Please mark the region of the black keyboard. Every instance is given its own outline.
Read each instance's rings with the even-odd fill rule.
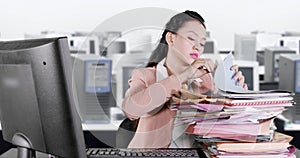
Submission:
[[[88,158],[111,158],[130,157],[139,157],[143,158],[158,157],[166,157],[170,158],[175,157],[173,158],[183,157],[194,158],[198,158],[200,157],[197,149],[188,149],[182,148],[184,149],[177,148],[157,149],[125,149],[105,148],[91,148],[86,150]]]

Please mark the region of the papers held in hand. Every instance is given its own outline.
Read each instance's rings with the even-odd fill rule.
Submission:
[[[232,71],[231,68],[234,64],[233,63],[234,58],[231,52],[230,52],[224,60],[218,66],[215,71],[214,76],[215,87],[223,91],[228,91],[241,93],[242,92],[246,92],[247,90],[240,86],[238,86],[238,81],[234,79],[233,78],[236,73],[233,69]]]

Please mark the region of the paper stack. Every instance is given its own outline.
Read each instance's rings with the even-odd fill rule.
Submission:
[[[180,90],[181,95],[177,97],[173,97],[173,102],[171,109],[180,111],[182,113],[177,116],[177,121],[175,125],[184,124],[188,124],[185,133],[196,135],[196,139],[199,144],[206,149],[210,156],[223,157],[290,157],[294,155],[295,148],[288,143],[292,140],[292,137],[276,132],[275,131],[276,128],[273,123],[274,118],[283,112],[288,107],[293,106],[293,94],[285,91],[267,91],[236,93],[220,91],[217,96],[209,96],[190,92],[185,90]]]
[[[233,65],[233,56],[231,52],[217,68],[214,75],[214,80],[218,93],[211,96],[202,94],[192,93],[191,90],[180,90],[181,95],[173,98],[173,102],[171,109],[179,111],[174,126],[187,125],[185,133],[195,135],[197,141],[201,146],[205,148],[208,154],[213,157],[245,157],[250,158],[255,157],[264,157],[268,158],[272,157],[294,157],[295,148],[288,143],[292,140],[292,137],[279,133],[275,132],[276,128],[273,121],[275,117],[279,115],[287,108],[293,106],[293,94],[286,91],[249,91],[237,85],[237,80],[233,79],[235,72],[230,69]]]

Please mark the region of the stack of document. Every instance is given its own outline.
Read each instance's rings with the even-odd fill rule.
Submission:
[[[207,152],[211,157],[245,157],[249,158],[264,157],[268,158],[271,157],[294,157],[295,148],[288,143],[292,140],[292,137],[276,132],[276,128],[273,121],[275,117],[279,115],[287,108],[293,106],[294,102],[292,93],[285,91],[249,91],[237,85],[237,81],[232,79],[236,72],[230,70],[233,64],[233,57],[230,53],[217,68],[214,75],[215,83],[218,93],[211,95],[198,94],[184,89],[180,90],[180,96],[175,96],[172,98],[173,102],[170,108],[179,111],[174,126],[186,125],[185,133],[195,135],[197,141]],[[217,80],[221,78],[223,80]]]
[[[292,140],[292,137],[276,132],[275,131],[276,128],[273,122],[274,118],[279,115],[287,108],[293,106],[293,94],[285,91],[269,91],[251,92],[243,93],[221,92],[216,96],[208,96],[189,92],[185,90],[180,90],[181,96],[173,97],[173,103],[170,108],[179,112],[175,126],[186,124],[187,126],[185,133],[188,134],[196,135],[196,140],[211,156],[224,157],[289,157],[294,155],[295,148],[288,143]]]

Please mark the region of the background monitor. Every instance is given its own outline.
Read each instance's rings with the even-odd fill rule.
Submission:
[[[122,54],[126,53],[126,41],[116,40],[114,41],[112,41],[107,47],[107,57],[111,58],[113,55],[114,54]]]
[[[100,43],[98,37],[95,35],[91,35],[89,36],[72,36],[68,37],[69,41],[69,46],[71,54],[93,54],[100,55]]]
[[[0,42],[0,102],[1,122],[3,139],[17,146],[23,155],[18,156],[27,157],[38,151],[61,157],[86,157],[85,146],[81,122],[75,106],[76,103],[73,96],[71,80],[71,60],[69,51],[67,37],[56,38],[14,41]]]
[[[258,74],[259,65],[257,61],[249,61],[239,60],[235,60],[234,63],[238,65],[239,71],[241,71],[245,78],[245,82],[247,85],[249,90],[251,90],[258,91],[259,89],[259,72]]]
[[[280,54],[279,68],[280,66],[279,76],[281,80],[280,80],[279,84],[279,88],[298,93],[300,93],[300,55],[292,54],[282,54],[281,56]]]
[[[217,52],[216,49],[216,42],[215,41],[211,39],[207,39],[204,46],[203,54],[215,54]]]
[[[267,47],[265,48],[264,57],[265,72],[264,77],[264,81],[267,82],[278,82],[279,80],[279,66],[278,66],[280,58],[279,58],[281,54],[296,54],[296,51],[292,50],[291,49],[287,47],[282,47],[278,46],[276,47]]]
[[[81,116],[84,123],[110,123],[110,108],[116,106],[115,104],[114,97],[112,91],[112,60],[97,55],[75,54],[72,55],[73,65],[73,71],[72,76],[73,82],[76,92],[79,105],[79,112]]]
[[[283,114],[288,118],[288,119],[294,123],[300,124],[300,55],[292,54],[282,54],[281,56],[280,54],[279,69],[280,67],[279,76],[279,89],[282,90],[287,90],[295,93],[294,98],[296,105],[290,108],[288,108],[287,112]]]
[[[299,54],[300,48],[300,36],[283,36],[285,37],[281,37],[278,41],[279,42],[278,45],[281,46],[290,48],[292,50],[296,51],[296,54]]]
[[[235,59],[240,60],[256,61],[256,36],[251,34],[235,34],[234,37],[234,53]]]

